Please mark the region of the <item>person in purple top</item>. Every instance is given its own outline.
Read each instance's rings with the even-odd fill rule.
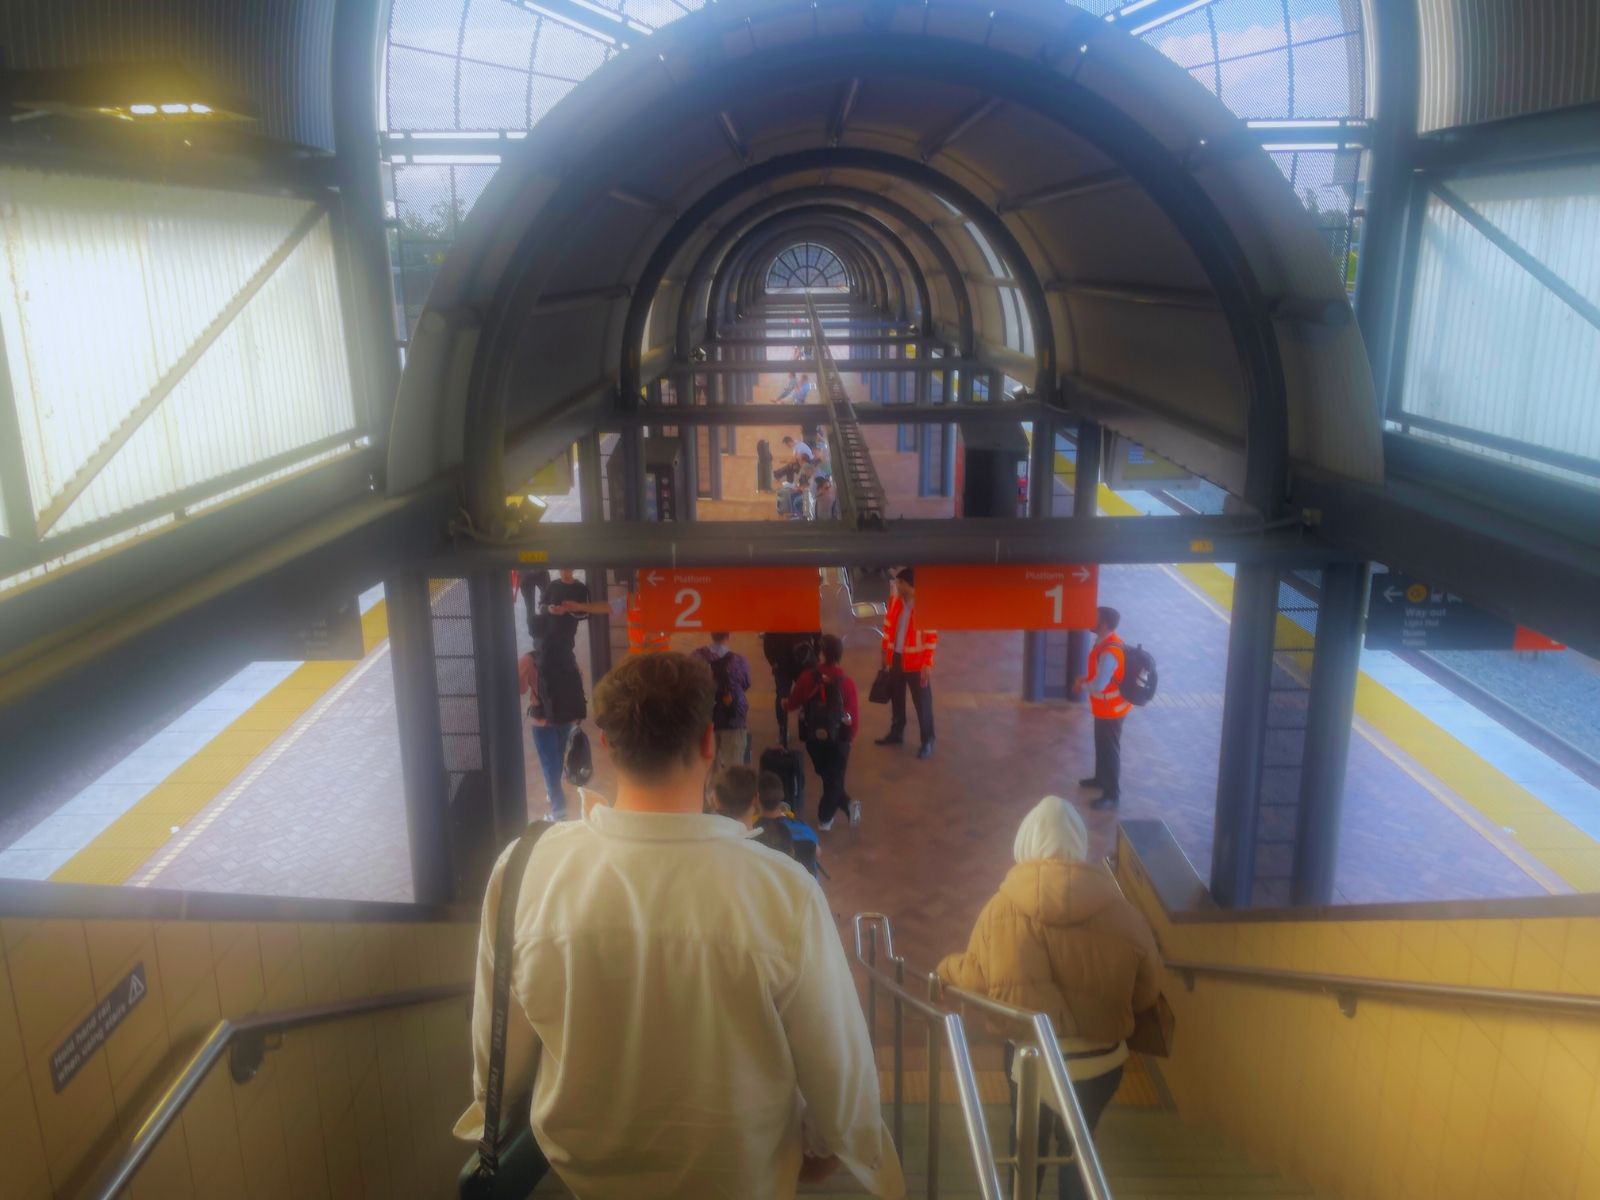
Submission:
[[[712,719],[718,749],[712,777],[728,766],[748,765],[750,761],[750,743],[747,692],[752,684],[748,659],[731,649],[729,632],[713,632],[710,644],[696,650],[695,655],[705,661],[711,670],[716,687]]]

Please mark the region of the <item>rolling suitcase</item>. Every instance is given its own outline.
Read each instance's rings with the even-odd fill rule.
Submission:
[[[786,801],[797,816],[802,811],[804,800],[804,776],[802,756],[799,750],[774,746],[762,752],[760,760],[760,771],[773,771],[783,782]]]

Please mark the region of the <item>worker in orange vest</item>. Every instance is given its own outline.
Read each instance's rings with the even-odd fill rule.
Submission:
[[[1126,664],[1124,644],[1116,632],[1121,619],[1117,609],[1102,606],[1097,608],[1096,641],[1088,657],[1087,674],[1076,682],[1079,688],[1087,687],[1094,724],[1095,773],[1079,781],[1082,788],[1100,788],[1102,795],[1091,804],[1095,810],[1116,807],[1120,800],[1120,745],[1123,722],[1131,707],[1120,691]]]
[[[877,745],[897,745],[903,743],[906,720],[906,693],[909,688],[918,719],[920,740],[918,759],[932,758],[934,730],[931,684],[931,673],[938,642],[938,632],[919,628],[915,611],[915,580],[913,568],[903,568],[894,578],[894,591],[888,603],[883,630],[883,664],[889,675],[892,723],[888,734],[875,740]]]

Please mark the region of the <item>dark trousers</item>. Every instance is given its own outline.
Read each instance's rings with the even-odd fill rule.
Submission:
[[[917,716],[921,743],[926,744],[933,742],[935,734],[931,683],[922,683],[920,673],[904,671],[901,654],[893,654],[891,666],[891,727],[889,733],[891,737],[903,737],[907,720],[906,709],[906,695],[909,690]]]
[[[1102,1115],[1120,1086],[1124,1068],[1119,1066],[1112,1071],[1091,1079],[1075,1082],[1073,1087],[1091,1132],[1095,1130]],[[1073,1144],[1062,1117],[1046,1104],[1041,1103],[1038,1150],[1040,1157],[1054,1156],[1063,1156],[1074,1151]],[[1075,1165],[1057,1166],[1059,1200],[1087,1200],[1087,1193]],[[1009,1136],[1010,1154],[1016,1154],[1016,1122],[1017,1088],[1011,1077],[1011,1066],[1015,1049],[1008,1043],[1005,1049],[1005,1071],[1010,1092],[1012,1119]],[[1046,1167],[1038,1169],[1038,1193],[1042,1196]],[[1041,1096],[1048,1086],[1041,1071]]]
[[[821,785],[821,794],[817,816],[818,822],[828,822],[838,812],[847,810],[849,801],[845,780],[851,746],[850,742],[812,742],[807,742],[807,749]]]
[[[1120,796],[1120,744],[1124,718],[1106,719],[1094,718],[1095,779],[1102,789],[1104,798],[1114,798]]]
[[[776,692],[775,711],[779,744],[787,748],[789,736],[789,712],[785,706],[785,702],[789,696],[797,680],[797,676],[784,674],[774,671],[774,683]]]

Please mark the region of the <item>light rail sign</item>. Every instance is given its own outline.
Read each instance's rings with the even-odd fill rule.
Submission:
[[[1390,650],[1468,649],[1487,650],[1540,650],[1565,648],[1558,642],[1489,613],[1469,603],[1460,596],[1405,575],[1391,572],[1372,576],[1365,644],[1367,648]]]
[[[916,603],[919,620],[932,630],[1044,630],[1093,629],[1097,603],[1098,567],[1092,564],[1012,565],[985,564],[916,567]]]
[[[820,575],[815,567],[747,567],[676,569],[643,567],[637,574],[640,617],[646,630],[709,635],[713,631],[742,632],[811,632],[820,628]]]

